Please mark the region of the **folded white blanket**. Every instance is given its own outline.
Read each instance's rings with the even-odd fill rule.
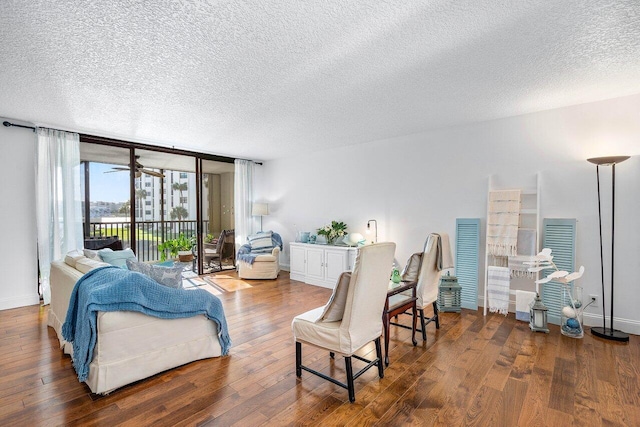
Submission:
[[[506,190],[502,191],[489,191],[487,227],[487,248],[490,254],[496,256],[512,256],[517,255],[517,246],[520,206],[521,200],[521,190]]]
[[[530,318],[530,305],[536,296],[535,292],[528,291],[516,290],[516,319],[529,322]]]
[[[487,291],[489,310],[491,313],[497,312],[506,316],[508,312],[509,304],[510,280],[510,272],[509,268],[503,267],[489,266],[488,270]]]

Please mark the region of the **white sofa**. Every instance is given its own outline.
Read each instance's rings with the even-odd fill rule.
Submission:
[[[170,319],[162,319],[131,311],[119,311],[115,312],[99,312],[97,318],[97,340],[86,383],[93,393],[104,394],[130,383],[143,379],[163,371],[200,359],[221,356],[222,350],[217,334],[217,325],[202,315],[188,318]],[[72,354],[72,344],[62,339],[62,325],[65,320],[71,293],[77,281],[88,271],[107,264],[80,256],[67,256],[65,260],[51,263],[50,283],[51,287],[51,303],[48,315],[48,325],[54,329],[65,353]]]

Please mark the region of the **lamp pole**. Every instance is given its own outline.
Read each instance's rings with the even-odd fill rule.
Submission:
[[[611,156],[607,157],[590,158],[586,160],[596,165],[598,200],[599,228],[600,232],[600,247],[601,269],[602,292],[603,306],[603,327],[591,327],[592,335],[605,339],[623,342],[629,342],[629,336],[627,333],[613,329],[614,307],[614,279],[615,259],[614,255],[615,249],[614,243],[615,239],[615,165],[629,159],[629,156]],[[600,182],[599,166],[612,166],[612,199],[611,240],[611,284],[610,307],[610,328],[606,327],[604,288],[603,246]]]
[[[367,233],[371,232],[370,231],[370,226],[372,222],[374,223],[375,227],[375,239],[374,243],[377,243],[378,238],[377,235],[377,221],[374,219],[369,219],[367,223]]]

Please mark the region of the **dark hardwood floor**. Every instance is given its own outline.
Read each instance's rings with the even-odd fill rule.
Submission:
[[[331,291],[290,280],[286,271],[275,281],[251,281],[252,288],[221,294],[234,344],[228,357],[197,361],[120,389],[107,396],[92,395],[84,384],[78,382],[69,357],[60,352],[55,334],[46,324],[46,309],[36,306],[0,311],[0,425],[48,426],[59,425],[168,425],[256,426],[261,425],[364,425],[591,426],[640,426],[640,337],[632,336],[629,345],[607,342],[586,334],[582,340],[563,337],[555,325],[549,334],[531,333],[527,324],[499,315],[482,316],[481,312],[443,313],[439,332],[429,324],[427,344],[411,345],[410,331],[392,326],[390,346],[391,363],[381,381],[373,368],[356,381],[356,403],[348,403],[347,391],[303,371],[301,382],[295,375],[295,348],[290,327],[293,316],[325,303]],[[326,352],[303,345],[303,360],[308,366],[344,377],[344,366],[340,357],[332,362]]]

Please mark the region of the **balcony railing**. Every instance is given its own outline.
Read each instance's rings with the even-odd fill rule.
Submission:
[[[136,244],[135,253],[140,261],[152,261],[160,259],[160,254],[157,248],[162,243],[167,240],[177,238],[181,233],[188,237],[195,236],[197,228],[197,221],[193,220],[181,220],[179,221],[142,221],[136,222]],[[124,248],[131,248],[131,235],[130,224],[125,222],[91,222],[89,225],[89,238],[94,238],[116,236],[122,241]],[[205,233],[208,228],[208,221],[203,221],[203,229]]]

